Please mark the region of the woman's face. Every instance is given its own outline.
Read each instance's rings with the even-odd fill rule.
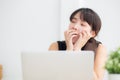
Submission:
[[[89,34],[90,34],[91,37],[94,37],[95,35],[95,31],[92,31],[92,29],[90,25],[85,21],[82,21],[80,18],[80,13],[77,13],[73,18],[69,25],[69,30],[73,30],[77,32],[78,33],[82,33],[80,32],[85,31]],[[78,40],[79,36],[80,35],[75,35],[77,36],[73,37],[72,42],[74,43]]]

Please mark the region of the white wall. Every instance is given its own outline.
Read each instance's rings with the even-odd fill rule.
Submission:
[[[21,64],[20,53],[24,51],[35,52],[44,51],[48,50],[49,44],[59,39],[59,35],[60,35],[59,31],[60,23],[60,1],[58,0],[0,0],[0,64],[4,65],[3,66],[3,80],[22,80]]]

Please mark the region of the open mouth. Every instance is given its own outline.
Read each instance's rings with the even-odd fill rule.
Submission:
[[[72,40],[73,44],[79,39],[79,35],[77,34],[76,33]]]

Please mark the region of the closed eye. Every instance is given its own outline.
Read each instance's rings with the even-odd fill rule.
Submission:
[[[81,26],[86,26],[86,25],[82,23]]]
[[[77,22],[73,20],[70,22],[75,23]]]
[[[77,21],[76,17],[75,19],[74,17],[71,21],[72,23],[76,23]]]

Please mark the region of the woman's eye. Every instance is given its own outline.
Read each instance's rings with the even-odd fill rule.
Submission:
[[[76,23],[76,21],[71,21],[72,23]]]
[[[85,26],[85,24],[81,24],[81,26]]]
[[[76,23],[76,20],[74,19],[71,20],[72,23]]]

